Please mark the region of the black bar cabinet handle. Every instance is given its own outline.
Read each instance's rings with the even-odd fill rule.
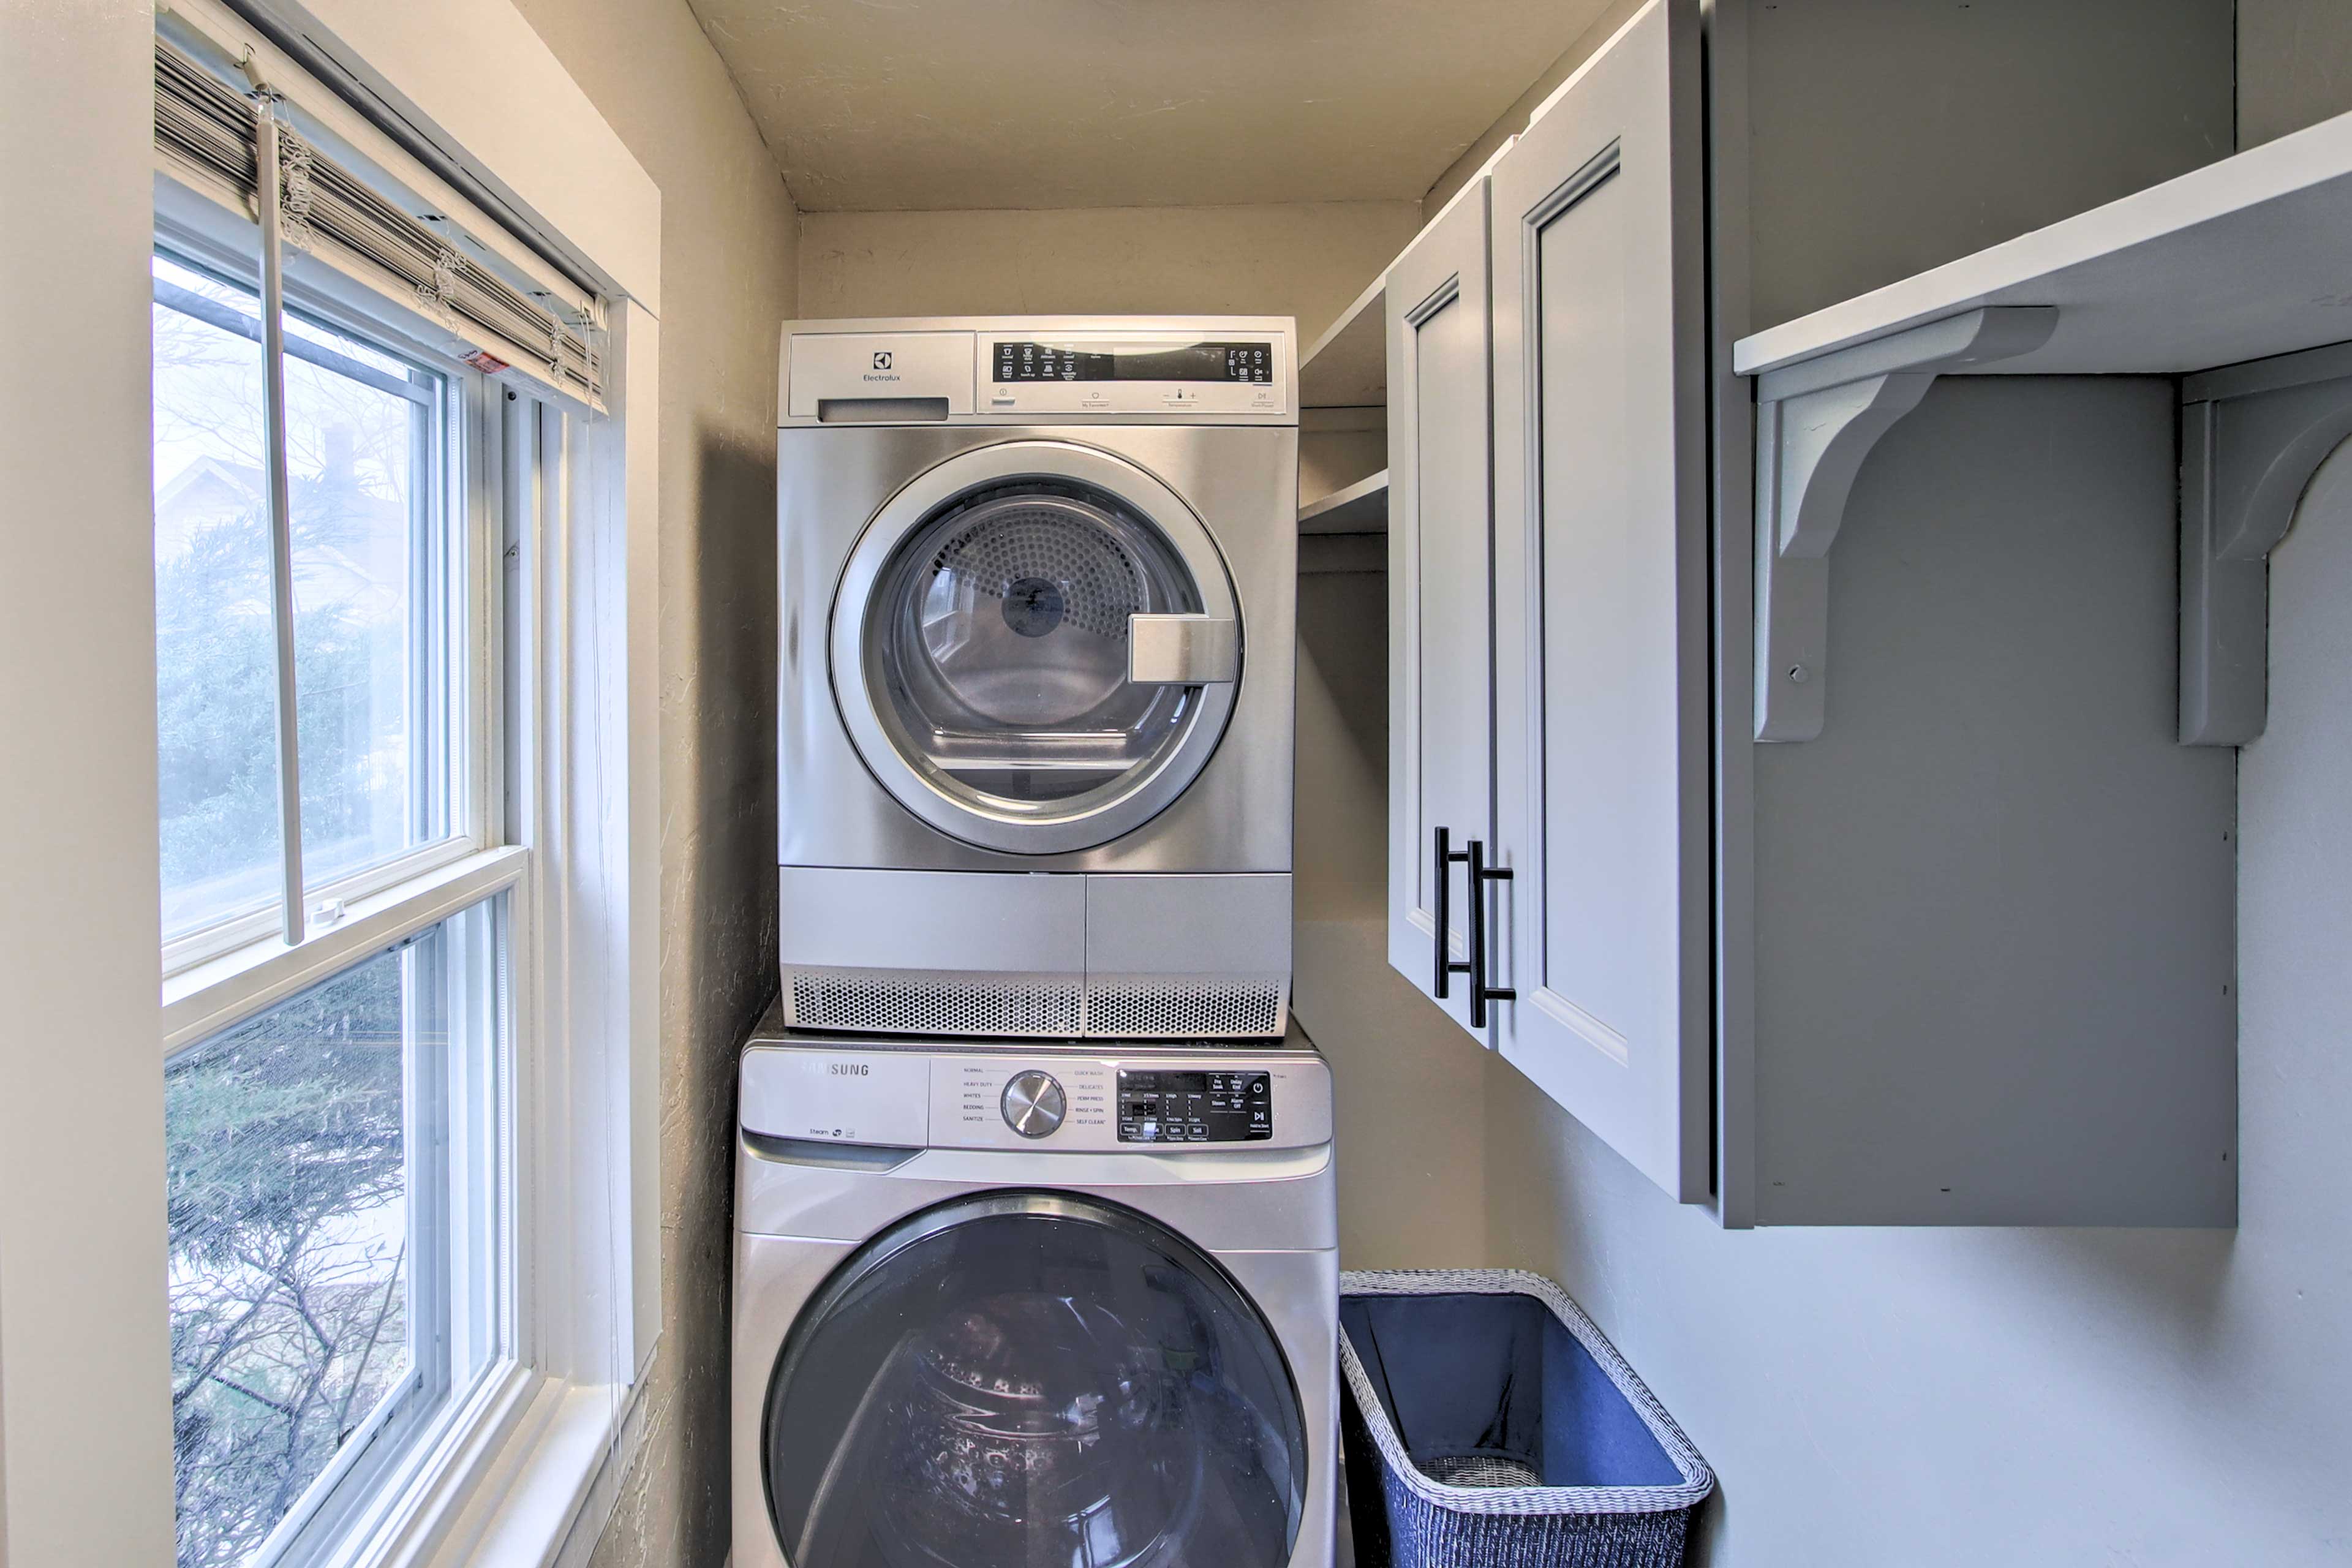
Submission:
[[[1513,874],[1509,868],[1489,867],[1485,862],[1483,842],[1474,837],[1464,853],[1468,868],[1467,886],[1472,900],[1469,942],[1469,963],[1462,967],[1471,975],[1471,1022],[1474,1028],[1483,1028],[1486,1022],[1486,1004],[1490,1001],[1516,1001],[1516,988],[1490,986],[1487,982],[1486,904],[1486,883],[1510,881]]]
[[[1433,996],[1441,1001],[1449,997],[1449,977],[1454,973],[1475,973],[1472,964],[1452,961],[1450,946],[1450,868],[1454,864],[1470,862],[1472,852],[1451,850],[1449,828],[1441,826],[1434,829],[1434,868],[1436,881],[1433,911],[1436,924]]]

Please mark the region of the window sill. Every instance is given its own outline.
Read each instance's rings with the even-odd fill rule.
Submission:
[[[256,1014],[282,998],[518,882],[529,859],[526,849],[508,847],[477,852],[352,905],[342,919],[292,947],[275,938],[257,942],[173,976],[163,984],[164,1056]]]
[[[382,1521],[366,1546],[344,1559],[343,1568],[553,1568],[584,1563],[612,1510],[640,1441],[642,1376],[629,1388],[568,1383],[511,1366],[482,1392],[449,1437],[425,1458],[423,1478],[404,1490],[402,1517]]]

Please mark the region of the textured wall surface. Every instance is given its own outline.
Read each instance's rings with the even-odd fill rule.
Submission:
[[[2171,178],[2232,152],[2231,0],[1749,0],[1753,325],[1772,325]]]
[[[809,214],[803,224],[801,310],[806,318],[923,314],[1184,312],[1286,314],[1297,317],[1302,345],[1310,342],[1380,273],[1419,227],[1419,205],[1408,201],[1238,206]]]
[[[2352,6],[2342,0],[2237,0],[2239,102],[2238,137],[2241,147],[2252,147],[2352,110]]]
[[[773,990],[774,880],[773,679],[774,616],[773,459],[777,326],[791,313],[796,280],[796,216],[778,171],[684,0],[519,0],[519,5],[662,190],[664,306],[660,346],[660,663],[663,765],[661,1084],[663,1338],[647,1390],[646,1442],[593,1561],[602,1568],[713,1568],[727,1554],[726,1385],[734,1058],[742,1035]]]

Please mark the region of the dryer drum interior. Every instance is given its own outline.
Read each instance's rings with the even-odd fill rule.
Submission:
[[[1208,763],[1231,710],[1240,653],[1236,602],[1225,564],[1198,518],[1147,473],[1097,451],[1053,443],[1011,443],[950,458],[925,479],[969,470],[969,481],[940,497],[902,496],[885,507],[852,552],[835,607],[834,688],[867,767],[906,807],[947,831],[1016,851],[1047,852],[1074,843],[1023,837],[1050,824],[1094,823],[1073,842],[1098,842],[1137,826],[1173,798]],[[1171,674],[1155,648],[1137,649],[1136,628],[1196,623],[1231,637],[1231,661],[1179,662]],[[1046,471],[1016,467],[1027,457]]]
[[[762,1447],[771,1515],[793,1568],[1026,1568],[1046,1562],[1079,1568],[1285,1567],[1298,1534],[1308,1470],[1302,1412],[1289,1370],[1269,1326],[1218,1267],[1177,1235],[1130,1211],[1060,1194],[992,1194],[946,1205],[900,1223],[845,1261],[793,1326],[769,1388]]]
[[[1129,680],[1129,625],[1134,615],[1198,614],[1203,606],[1199,585],[1158,527],[1108,493],[1076,482],[1032,479],[961,497],[903,540],[877,584],[865,636],[866,675],[896,746],[928,781],[979,807],[1017,810],[1120,794],[1180,744],[1199,710],[1192,688]]]

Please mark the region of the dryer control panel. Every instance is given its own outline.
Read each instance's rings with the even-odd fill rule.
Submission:
[[[1154,331],[979,333],[980,407],[994,414],[1279,414],[1286,408],[1288,342],[1286,335]]]
[[[1295,328],[1286,318],[1213,318],[1043,317],[950,321],[899,319],[791,323],[785,328],[782,424],[1030,423],[1069,417],[1122,423],[1295,424],[1297,420]]]

